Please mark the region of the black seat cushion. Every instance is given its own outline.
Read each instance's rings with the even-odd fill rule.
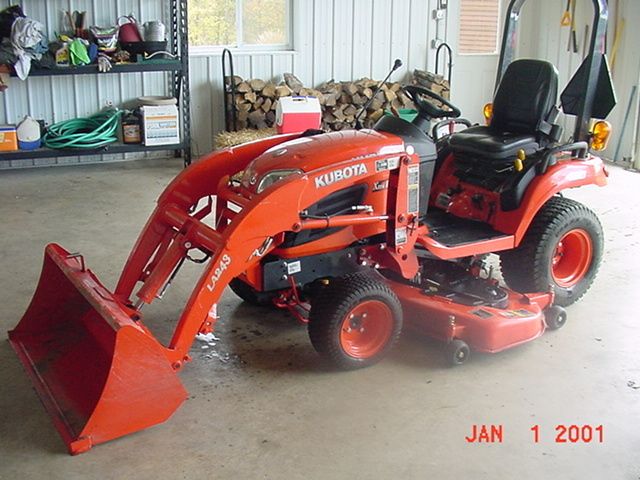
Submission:
[[[489,127],[480,126],[472,127],[450,136],[449,142],[452,151],[476,155],[480,157],[495,160],[514,158],[518,150],[523,149],[528,156],[541,148],[541,135],[540,127],[554,109],[557,97],[558,72],[551,63],[539,60],[521,59],[511,63],[504,74],[493,101],[493,117]]]
[[[541,121],[545,120],[557,101],[558,75],[557,71],[551,63],[541,60],[521,59],[513,62],[509,65],[501,80],[493,102],[493,117],[490,126],[497,131],[535,135]]]
[[[455,152],[466,153],[476,155],[480,157],[494,159],[514,159],[518,150],[523,149],[527,155],[534,153],[540,148],[534,135],[508,133],[495,131],[492,127],[480,126],[476,126],[467,129],[450,137],[449,142],[450,148]]]

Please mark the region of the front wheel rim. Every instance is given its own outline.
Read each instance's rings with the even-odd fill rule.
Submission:
[[[554,281],[558,286],[565,288],[573,287],[581,281],[587,273],[591,265],[593,257],[593,243],[590,235],[583,229],[573,229],[564,234],[557,243],[552,256],[551,263],[551,274]]]
[[[348,312],[342,323],[340,333],[340,346],[346,354],[354,358],[363,359],[371,358],[385,349],[392,335],[394,324],[394,316],[390,307],[384,302],[377,300],[367,300],[360,303]]]

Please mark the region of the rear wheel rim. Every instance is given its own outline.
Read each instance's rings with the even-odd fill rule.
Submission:
[[[573,287],[581,281],[587,273],[592,262],[593,256],[593,243],[590,235],[583,229],[573,229],[564,234],[558,242],[553,253],[551,263],[551,272],[554,282],[559,286],[565,288]]]
[[[346,354],[354,358],[365,359],[373,357],[385,349],[392,335],[394,323],[393,313],[387,304],[378,300],[367,300],[360,303],[348,312],[342,323],[340,333],[340,346]]]

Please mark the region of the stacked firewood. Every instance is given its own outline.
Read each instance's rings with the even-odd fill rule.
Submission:
[[[421,70],[415,69],[413,75],[413,79],[412,84],[422,86],[430,90],[448,100],[450,99],[450,86],[448,81],[443,76]]]
[[[323,83],[316,88],[308,88],[294,75],[285,72],[282,82],[277,84],[259,79],[244,79],[238,76],[226,78],[226,93],[231,97],[231,81],[235,86],[235,106],[238,129],[252,128],[259,129],[273,127],[276,119],[275,109],[279,98],[291,95],[317,97],[322,108],[322,128],[326,130],[341,130],[354,127],[359,113],[361,125],[367,128],[372,127],[378,119],[388,112],[396,114],[403,109],[415,109],[414,104],[401,88],[401,84],[396,82],[385,83],[377,94],[375,92],[379,82],[368,78],[364,78],[356,81],[338,82],[331,80]],[[413,82],[430,88],[448,98],[449,85],[442,77],[416,70]]]
[[[234,76],[232,80],[231,76],[225,79],[227,96],[232,97],[231,81],[235,84],[235,98],[230,98],[230,104],[235,105],[236,115],[236,128],[240,130],[248,128],[262,129],[272,127],[275,123],[276,114],[275,113],[276,103],[278,98],[292,95],[292,91],[285,85],[280,85],[276,86],[273,82],[266,82],[260,79],[252,79],[244,80],[238,76]]]
[[[358,116],[362,126],[370,128],[388,111],[398,114],[399,110],[415,108],[412,101],[401,88],[401,83],[391,82],[383,84],[380,90],[376,93],[379,82],[368,78],[364,78],[353,82],[339,82],[331,81],[323,83],[317,89],[321,95],[320,102],[324,107],[322,117],[324,129],[339,130],[353,127]]]

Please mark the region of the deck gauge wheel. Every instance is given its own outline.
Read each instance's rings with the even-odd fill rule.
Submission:
[[[464,364],[469,359],[471,352],[470,348],[468,344],[462,340],[458,339],[454,339],[447,344],[445,351],[445,356],[447,361],[449,365],[454,366],[459,366]]]
[[[555,305],[548,308],[545,312],[545,322],[548,329],[552,330],[556,330],[562,327],[566,324],[567,318],[567,313],[565,309],[557,305]]]

